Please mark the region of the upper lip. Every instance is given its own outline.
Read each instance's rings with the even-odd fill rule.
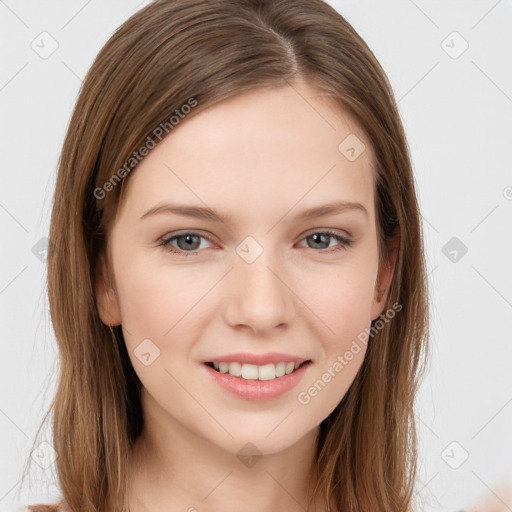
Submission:
[[[204,362],[213,362],[217,363],[224,362],[238,362],[242,364],[252,364],[262,366],[271,363],[276,364],[280,362],[292,362],[301,364],[306,361],[309,361],[310,359],[283,353],[272,352],[272,353],[259,354],[243,353],[237,353],[218,356]]]

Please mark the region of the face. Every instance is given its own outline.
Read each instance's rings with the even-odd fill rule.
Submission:
[[[379,268],[374,195],[373,155],[369,141],[353,119],[314,87],[302,82],[290,87],[253,91],[217,104],[182,122],[142,160],[131,177],[108,241],[113,290],[106,285],[104,259],[96,290],[101,318],[107,325],[121,325],[133,367],[143,385],[143,406],[161,419],[234,454],[249,440],[263,453],[273,453],[291,446],[319,426],[345,395],[363,362],[367,346],[357,339],[383,311],[393,267]],[[282,363],[310,361],[288,375]],[[341,202],[354,204],[331,211],[318,208]],[[220,372],[205,363],[218,362]]]

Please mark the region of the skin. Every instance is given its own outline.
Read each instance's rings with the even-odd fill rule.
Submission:
[[[379,268],[374,199],[373,154],[369,141],[352,117],[310,84],[298,82],[288,87],[252,91],[217,104],[183,121],[144,158],[132,175],[108,240],[108,255],[113,274],[109,277],[105,260],[101,258],[96,287],[100,315],[105,325],[121,325],[132,364],[143,385],[144,430],[130,457],[130,507],[132,511],[204,510],[230,512],[245,511],[304,511],[319,426],[344,396],[364,360],[366,344],[326,387],[306,405],[299,403],[296,395],[306,390],[346,352],[357,337],[383,312],[394,267],[395,251],[389,265]],[[274,350],[313,360],[299,386],[270,401],[248,401],[228,394],[210,379],[201,364],[220,355],[238,352],[266,353]],[[138,220],[149,209],[163,202],[204,205],[234,217],[229,224],[165,213]],[[296,217],[303,209],[339,200],[361,202],[368,214],[353,210],[308,220]],[[337,146],[351,133],[365,143],[367,149],[354,161],[349,161]],[[264,251],[250,264],[235,251],[248,235],[254,238]],[[142,340],[149,338],[161,353],[148,367],[133,353]],[[174,255],[158,242],[186,229],[205,237],[188,241],[183,237],[170,243],[175,249],[197,253],[193,255]],[[264,455],[253,467],[243,466],[236,454],[249,441]],[[333,237],[311,237],[328,229],[353,240],[352,246],[333,252],[341,243]],[[321,499],[310,510],[327,510]]]

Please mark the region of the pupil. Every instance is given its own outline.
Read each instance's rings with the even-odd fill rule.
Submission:
[[[311,236],[315,237],[314,238],[315,243],[323,243],[321,242],[323,241],[318,241],[317,238],[324,238],[325,236],[325,235],[318,233],[315,234]],[[324,244],[325,242],[325,241],[323,242]]]
[[[185,235],[182,237],[181,238],[186,240],[186,244],[190,250],[190,243],[194,244],[193,243],[193,239],[198,237],[194,235]]]

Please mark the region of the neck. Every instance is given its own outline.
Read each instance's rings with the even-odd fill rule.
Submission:
[[[296,443],[279,452],[264,455],[257,459],[240,460],[236,451],[227,451],[191,431],[175,419],[166,414],[160,415],[150,407],[145,410],[145,423],[142,434],[136,442],[130,455],[129,482],[129,498],[130,512],[167,512],[171,510],[197,511],[207,509],[212,511],[233,512],[241,510],[256,510],[260,512],[272,512],[276,510],[286,510],[290,512],[325,512],[327,508],[321,496],[309,501],[317,481],[315,466],[316,445],[319,428],[310,431]]]

